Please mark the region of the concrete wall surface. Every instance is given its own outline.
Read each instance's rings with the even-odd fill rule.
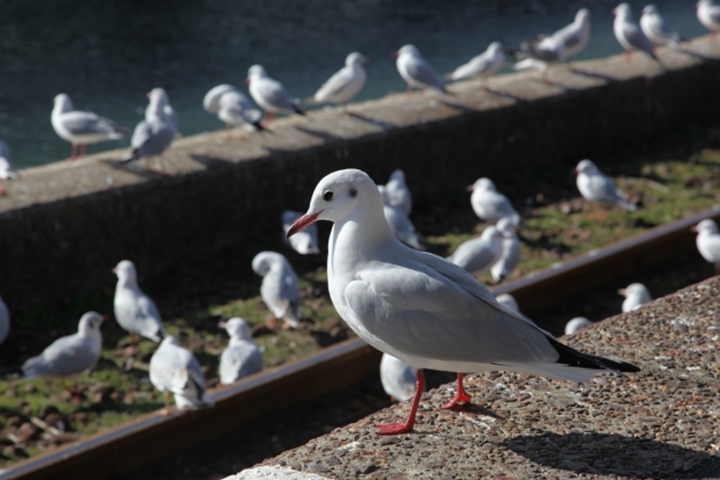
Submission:
[[[134,260],[144,278],[169,285],[188,280],[201,281],[221,270],[234,269],[238,275],[251,275],[250,260],[258,250],[281,248],[280,214],[284,209],[305,210],[316,181],[333,170],[350,167],[362,168],[383,184],[392,170],[403,167],[418,204],[463,194],[463,188],[481,175],[504,181],[544,174],[548,167],[562,163],[573,166],[580,158],[607,157],[625,145],[647,142],[688,122],[712,122],[720,118],[720,42],[701,38],[685,44],[678,50],[660,50],[664,68],[639,53],[627,64],[620,56],[553,67],[547,84],[534,72],[499,76],[490,82],[490,92],[483,92],[475,81],[451,86],[452,95],[416,94],[409,98],[399,94],[351,106],[349,116],[336,108],[276,121],[269,133],[254,133],[241,140],[223,138],[219,131],[179,139],[163,157],[173,177],[147,173],[140,164],[120,164],[123,151],[106,152],[73,162],[63,162],[22,171],[20,178],[7,184],[8,194],[0,199],[0,293],[14,311],[39,302],[56,302],[115,284],[109,270],[123,257]]]

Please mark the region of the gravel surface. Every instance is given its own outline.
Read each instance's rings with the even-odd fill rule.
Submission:
[[[511,373],[471,375],[465,385],[477,403],[464,412],[447,412],[438,408],[451,397],[451,384],[425,394],[418,415],[419,423],[414,434],[383,437],[375,435],[374,425],[404,419],[409,406],[406,401],[266,461],[262,465],[276,465],[329,478],[426,479],[511,478],[688,478],[707,479],[720,477],[718,425],[720,418],[720,355],[716,350],[720,333],[720,279],[713,278],[663,298],[639,310],[611,318],[580,332],[565,342],[586,352],[630,361],[643,368],[641,373],[624,375],[604,374],[585,385]]]

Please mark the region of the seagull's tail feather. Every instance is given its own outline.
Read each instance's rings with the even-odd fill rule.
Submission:
[[[300,321],[299,317],[296,313],[295,306],[291,302],[287,302],[287,307],[282,317],[282,318],[288,325],[294,329],[300,328]]]
[[[575,350],[570,347],[563,344],[551,337],[547,337],[547,339],[560,356],[556,363],[561,364],[588,369],[605,369],[617,372],[637,372],[641,370],[636,366],[626,362],[619,362],[601,357],[583,353]]]
[[[306,113],[297,106],[299,105],[293,104],[292,107],[293,111],[298,114],[302,115],[306,115]]]
[[[138,148],[133,148],[130,153],[129,153],[124,157],[120,160],[124,163],[128,163],[129,162],[140,158],[140,153]]]

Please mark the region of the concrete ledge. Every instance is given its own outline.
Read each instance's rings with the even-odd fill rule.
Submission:
[[[553,68],[550,85],[540,81],[536,73],[511,74],[493,80],[490,94],[480,91],[476,83],[455,84],[452,96],[417,95],[409,99],[399,94],[353,106],[349,117],[336,110],[314,112],[306,118],[290,118],[276,122],[272,133],[250,135],[243,141],[223,140],[218,132],[181,139],[164,157],[176,176],[167,179],[119,164],[122,151],[103,153],[72,164],[61,163],[23,171],[20,179],[9,184],[8,195],[0,200],[0,250],[4,253],[0,291],[14,310],[40,302],[53,302],[112,286],[114,280],[108,271],[120,258],[133,258],[147,282],[160,281],[168,288],[191,277],[198,282],[225,269],[236,275],[251,274],[250,259],[259,249],[280,248],[279,214],[286,208],[304,209],[317,180],[330,171],[351,166],[361,168],[381,180],[394,168],[404,168],[418,204],[458,197],[469,180],[486,174],[502,182],[532,176],[544,177],[561,162],[572,166],[582,156],[601,160],[629,144],[647,141],[687,122],[709,122],[719,117],[720,43],[701,38],[684,45],[684,51],[660,51],[666,70],[638,54],[630,65],[618,57],[575,63],[572,68]]]
[[[375,435],[373,425],[403,420],[410,405],[406,401],[264,462],[261,470],[247,470],[229,479],[246,480],[283,468],[333,479],[359,478],[388,479],[472,479],[586,478],[603,479],[630,478],[720,478],[718,426],[720,422],[720,355],[717,348],[720,331],[720,278],[716,277],[656,301],[636,311],[611,318],[579,332],[565,342],[588,352],[630,361],[643,368],[641,373],[624,375],[603,374],[585,385],[511,373],[470,375],[468,392],[477,403],[465,412],[457,413],[438,409],[453,395],[452,384],[424,395],[419,411],[419,423],[414,434],[384,437]]]

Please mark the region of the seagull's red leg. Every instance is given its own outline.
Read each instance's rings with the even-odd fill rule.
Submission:
[[[6,192],[5,188],[1,185],[0,186],[0,195],[5,195],[6,193]]]
[[[463,385],[464,374],[457,372],[457,387],[455,395],[453,399],[449,402],[441,407],[443,409],[454,409],[458,407],[462,404],[467,404],[471,403],[471,398],[466,392]]]
[[[80,157],[85,157],[86,155],[87,150],[87,146],[88,145],[84,144],[80,146],[81,148],[81,152]]]
[[[387,435],[411,432],[414,426],[416,414],[422,394],[425,388],[425,381],[423,373],[421,369],[417,369],[417,375],[416,390],[409,415],[405,423],[400,423],[380,425],[376,426],[378,435]]]
[[[275,119],[275,113],[272,111],[266,111],[265,119],[263,123],[264,126],[269,126]]]
[[[632,57],[632,50],[628,50],[626,53],[625,60],[625,62],[630,62]]]
[[[137,337],[135,333],[131,333],[130,336],[130,345],[124,349],[124,352],[126,356],[134,356],[137,352],[137,344],[138,342]]]
[[[408,82],[406,90],[405,95],[408,96],[412,93],[413,89],[413,88]]]
[[[73,143],[72,145],[72,149],[71,156],[69,160],[72,161],[76,159],[76,157],[77,145]]]

